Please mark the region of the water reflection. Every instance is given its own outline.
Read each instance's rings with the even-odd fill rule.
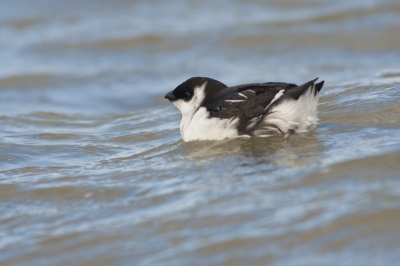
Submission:
[[[255,158],[258,164],[263,163],[267,163],[279,164],[279,167],[297,167],[316,163],[316,158],[323,154],[323,146],[317,137],[315,132],[296,134],[289,141],[285,141],[282,136],[276,136],[265,138],[246,138],[231,139],[220,141],[195,141],[182,144],[182,151],[188,159],[204,162],[211,162],[217,158],[230,158],[237,161],[241,165],[241,159],[246,158]]]

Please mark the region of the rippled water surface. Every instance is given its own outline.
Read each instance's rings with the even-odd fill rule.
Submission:
[[[387,0],[349,1],[183,1],[101,1],[18,0],[0,1],[0,265],[397,265],[400,258],[400,2]],[[320,126],[313,132],[296,135],[287,142],[278,137],[183,143],[179,134],[180,113],[176,108],[163,99],[164,94],[191,76],[210,76],[230,85],[253,82],[278,81],[302,83],[318,76],[325,82],[320,101]]]

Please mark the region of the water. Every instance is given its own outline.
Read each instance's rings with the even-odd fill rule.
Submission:
[[[0,265],[392,265],[400,262],[400,178],[400,46],[400,4],[396,1],[226,1],[128,1],[79,1],[20,0],[0,2]],[[187,78],[198,75],[213,77],[229,85],[253,82],[278,81],[302,83],[318,76],[326,82],[320,101],[320,126],[313,132],[293,136],[288,143],[280,137],[182,143],[179,133],[180,114],[177,109],[161,97]]]

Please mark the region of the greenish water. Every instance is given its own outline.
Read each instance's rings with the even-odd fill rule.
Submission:
[[[77,1],[20,0],[0,2],[0,169],[0,265],[394,265],[400,261],[400,45],[400,4],[396,1],[218,1],[118,1]],[[320,125],[315,131],[293,136],[288,143],[277,137],[183,143],[179,134],[180,112],[163,98],[164,94],[191,76],[209,76],[230,85],[254,82],[277,81],[302,83],[318,76],[325,81],[319,107]]]

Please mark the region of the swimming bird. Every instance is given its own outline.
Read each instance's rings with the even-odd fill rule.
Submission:
[[[290,83],[277,82],[257,83],[247,84],[230,87],[214,79],[203,77],[192,77],[181,84],[166,94],[165,98],[175,105],[182,113],[180,128],[181,137],[185,142],[197,140],[221,140],[226,138],[247,137],[266,137],[283,133],[285,141],[294,133],[306,132],[315,129],[318,123],[317,109],[319,93],[325,81],[315,84],[317,78],[300,86]]]

